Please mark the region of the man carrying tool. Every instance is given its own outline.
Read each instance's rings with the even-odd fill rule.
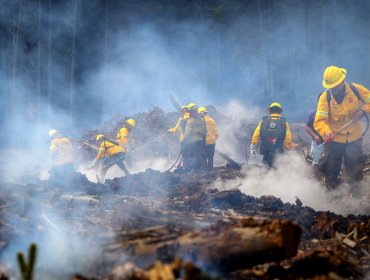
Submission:
[[[200,116],[204,118],[206,125],[206,138],[204,150],[203,161],[203,166],[204,168],[209,170],[213,169],[213,161],[215,150],[216,141],[217,141],[219,134],[217,125],[214,119],[208,115],[208,110],[204,107],[199,107],[198,112]]]
[[[260,153],[263,157],[263,162],[272,168],[274,161],[275,157],[277,153],[282,153],[284,150],[284,145],[286,149],[293,149],[292,137],[288,122],[286,121],[285,117],[281,117],[281,113],[283,112],[283,107],[277,102],[273,102],[268,108],[269,116],[264,116],[258,125],[254,132],[249,150],[250,156],[255,157],[257,152],[256,151],[257,145],[261,139]]]
[[[107,170],[115,164],[124,172],[126,176],[130,175],[130,174],[123,162],[126,153],[123,147],[114,141],[107,139],[104,135],[100,134],[96,136],[96,140],[100,146],[99,147],[99,151],[96,157],[88,169],[94,168],[103,157],[104,159],[100,175],[101,182],[104,182],[105,177]]]
[[[116,139],[121,147],[126,154],[127,152],[127,145],[129,142],[130,138],[130,134],[131,130],[135,127],[136,123],[134,119],[127,119],[124,124],[123,127],[118,130],[116,137]]]
[[[50,171],[50,175],[57,179],[61,179],[73,173],[74,173],[73,161],[72,146],[71,141],[55,129],[51,129],[48,133],[51,140],[50,145],[49,152],[53,162],[53,167]]]
[[[180,118],[179,118],[175,127],[168,129],[167,133],[173,133],[180,132],[180,137],[179,135],[180,142],[180,146],[182,156],[183,154],[184,148],[183,141],[184,137],[184,133],[187,121],[188,120],[190,116],[188,111],[187,110],[187,106],[182,106],[179,111],[180,115]],[[182,167],[177,167],[180,168]]]
[[[326,89],[319,98],[314,124],[314,128],[323,138],[325,142],[324,149],[324,162],[322,171],[324,172],[326,185],[330,189],[337,187],[339,183],[338,178],[343,160],[347,176],[351,179],[351,183],[355,183],[361,180],[363,176],[362,173],[364,166],[364,157],[362,147],[362,129],[360,119],[370,112],[370,93],[368,89],[361,85],[352,83],[346,83],[345,80],[347,72],[346,69],[333,66],[329,66],[324,71],[322,84]],[[366,104],[361,108],[361,102]]]
[[[200,169],[202,160],[203,152],[204,147],[206,138],[206,124],[204,118],[201,117],[198,112],[198,108],[195,103],[189,103],[187,108],[191,117],[188,119],[184,133],[184,140],[183,138],[184,148],[183,155],[185,172],[195,171]]]

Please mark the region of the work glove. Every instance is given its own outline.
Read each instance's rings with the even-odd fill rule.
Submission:
[[[324,140],[325,142],[329,142],[333,140],[335,135],[334,134],[334,133],[330,131],[328,132],[324,135]]]
[[[249,152],[250,156],[255,157],[256,157],[257,154],[256,149],[256,144],[251,144],[249,150]]]
[[[354,122],[356,122],[360,121],[362,117],[365,117],[363,116],[367,113],[362,110],[360,110],[354,113],[353,118],[352,118]]]

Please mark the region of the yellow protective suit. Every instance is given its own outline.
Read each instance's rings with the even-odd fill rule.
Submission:
[[[125,126],[121,128],[117,131],[116,139],[125,153],[127,153],[127,144],[129,141],[129,137],[130,133],[129,129]]]
[[[51,140],[49,149],[53,162],[54,165],[60,165],[64,164],[73,163],[72,146],[71,142],[68,138],[61,136],[59,137],[55,137],[55,138]]]
[[[204,119],[206,123],[206,145],[211,144],[215,144],[218,138],[219,134],[217,125],[214,119],[208,115],[206,115],[205,114]]]
[[[290,128],[288,122],[286,122],[286,134],[284,142],[284,147],[287,149],[292,149],[293,147],[292,140],[292,136]],[[251,144],[257,145],[259,143],[260,137],[260,128],[262,121],[263,120],[261,120],[258,125],[253,134]],[[279,118],[280,116],[280,114],[274,113],[275,114],[270,114],[273,120],[274,116],[275,118]]]
[[[323,137],[326,133],[331,132],[335,133],[337,131],[351,120],[355,112],[361,108],[362,103],[351,89],[349,85],[345,82],[345,95],[341,104],[337,103],[333,94],[330,101],[330,114],[329,112],[329,108],[327,100],[327,91],[323,92],[320,97],[318,102],[314,125],[315,130]],[[362,127],[360,122],[352,122],[342,131],[337,133],[333,141],[341,143],[352,142],[358,139],[362,136]],[[361,109],[370,114],[370,94],[369,90],[361,85],[353,83],[365,104]]]
[[[99,149],[98,155],[96,157],[96,161],[99,160],[104,157],[115,155],[115,154],[125,152],[123,148],[108,141],[103,141],[100,146]]]
[[[190,118],[190,115],[187,111],[183,116],[179,118],[175,127],[168,130],[168,132],[173,133],[180,132],[180,142],[182,142],[184,138],[184,129],[183,129],[181,124],[183,120],[186,120]]]

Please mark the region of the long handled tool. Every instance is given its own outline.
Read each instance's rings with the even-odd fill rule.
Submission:
[[[332,138],[333,140],[335,136],[349,126],[354,120],[352,119],[340,128],[339,129],[339,130],[334,133]],[[319,145],[319,147],[321,147],[332,140],[328,141],[326,141]]]

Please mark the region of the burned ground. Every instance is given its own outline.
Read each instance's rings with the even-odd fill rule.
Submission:
[[[370,215],[340,215],[327,211],[317,211],[302,204],[298,197],[294,203],[284,202],[281,198],[270,195],[255,197],[242,193],[237,183],[249,177],[251,167],[243,166],[239,169],[230,168],[225,163],[211,170],[182,174],[151,169],[128,176],[107,180],[104,184],[91,182],[82,173],[76,173],[61,182],[51,176],[47,181],[32,177],[27,184],[1,183],[0,212],[1,251],[4,260],[14,243],[27,245],[35,240],[39,240],[40,255],[48,245],[43,238],[33,238],[51,232],[55,235],[61,233],[69,239],[78,238],[90,240],[90,247],[95,253],[80,266],[63,274],[40,267],[35,270],[38,279],[91,279],[296,279],[365,279],[370,272]],[[142,126],[134,134],[136,147],[140,147],[152,139],[161,135],[176,122],[177,114],[166,114],[158,108],[151,112],[134,116]],[[108,122],[113,124],[84,134],[74,145],[80,151],[79,164],[87,163],[96,155],[94,137],[97,133],[103,132],[114,137],[114,133],[124,118]],[[155,157],[164,156],[175,160],[178,149],[177,138],[169,138],[153,147],[138,152],[135,157],[145,154]],[[217,187],[221,184],[229,182],[236,185],[225,190]],[[15,268],[11,267],[4,274],[16,275]],[[370,164],[368,160],[364,175],[368,179]]]

